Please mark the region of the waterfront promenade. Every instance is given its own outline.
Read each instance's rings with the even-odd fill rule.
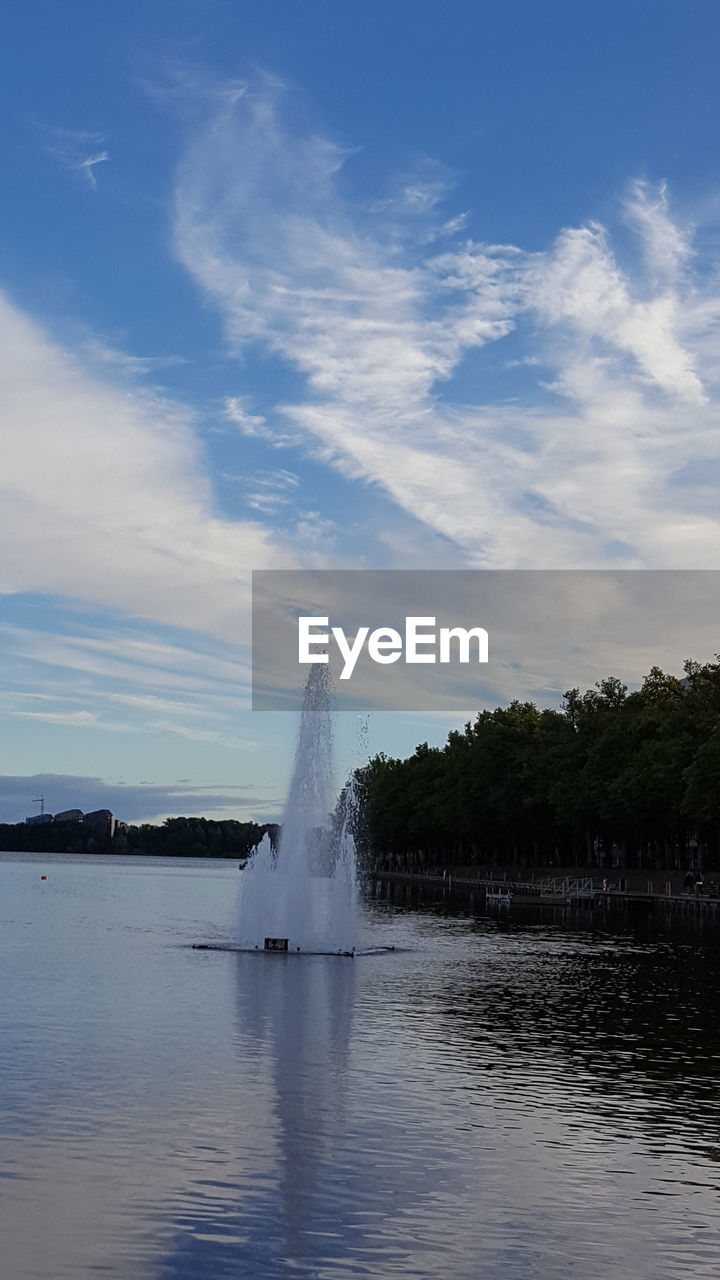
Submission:
[[[720,919],[720,885],[710,879],[699,893],[682,891],[673,879],[664,877],[662,872],[644,879],[642,873],[634,872],[632,876],[624,879],[569,875],[538,875],[527,879],[474,877],[465,873],[456,875],[451,872],[445,874],[390,871],[372,871],[369,877],[374,883],[394,883],[434,889],[463,896],[489,905],[573,906],[589,908],[625,907],[648,911],[661,909],[681,916]]]

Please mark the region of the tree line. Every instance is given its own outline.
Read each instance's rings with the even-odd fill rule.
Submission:
[[[605,678],[583,694],[576,687],[566,692],[560,710],[540,709],[532,702],[512,701],[509,706],[481,712],[461,730],[452,731],[442,749],[420,744],[412,756],[401,761],[379,754],[355,775],[361,802],[359,829],[365,864],[387,869],[439,869],[455,866],[495,868],[549,866],[648,868],[654,870],[720,866],[720,654],[706,664],[688,660],[680,679],[653,667],[638,690],[631,692],[616,677]]]
[[[277,825],[182,816],[168,818],[160,825],[148,824],[134,825],[120,824],[112,837],[80,822],[53,822],[42,824],[0,824],[0,850],[18,852],[127,854],[245,859],[268,831],[274,844],[278,830]]]

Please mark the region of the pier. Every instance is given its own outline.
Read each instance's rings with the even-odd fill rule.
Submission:
[[[671,881],[657,878],[648,881],[644,889],[630,889],[614,884],[592,877],[549,877],[527,880],[474,878],[466,875],[440,874],[386,871],[370,872],[370,880],[377,883],[397,883],[432,888],[483,900],[487,906],[575,906],[579,908],[633,908],[646,911],[661,909],[686,917],[713,919],[720,917],[720,887],[714,883],[707,884],[708,892],[675,892]]]

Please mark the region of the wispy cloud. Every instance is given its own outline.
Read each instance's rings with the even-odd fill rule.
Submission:
[[[85,710],[67,711],[37,711],[13,710],[9,714],[14,717],[35,720],[50,724],[61,725],[65,727],[96,727],[98,722],[95,715]]]
[[[190,743],[209,749],[203,757],[218,762],[233,752],[234,768],[253,778],[259,773],[257,727],[250,713],[250,661],[242,630],[226,641],[212,635],[206,619],[198,617],[196,630],[181,630],[129,618],[117,612],[54,600],[50,611],[33,601],[18,610],[25,624],[0,621],[0,650],[3,656],[3,677],[0,692],[0,717],[7,735],[24,726],[23,742],[33,726],[50,753],[67,740],[83,763],[96,752],[113,754],[122,749],[122,738],[134,739],[142,759],[156,751],[158,762]],[[249,592],[245,589],[243,607],[249,611]],[[311,549],[310,562],[317,563],[320,556]]]
[[[278,448],[284,448],[300,443],[301,438],[299,433],[280,432],[270,427],[263,416],[249,412],[240,397],[234,396],[227,398],[225,402],[224,415],[227,421],[231,422],[244,436],[266,441]]]
[[[96,176],[94,171],[97,166],[109,160],[109,153],[105,146],[107,139],[103,133],[83,130],[72,130],[54,126],[42,126],[42,132],[45,137],[44,150],[65,168],[76,174],[94,189],[97,185]]]
[[[249,508],[265,515],[273,515],[283,507],[290,505],[293,501],[300,484],[299,477],[295,474],[286,470],[281,469],[265,472],[255,473],[247,478],[246,483],[248,487],[246,502]]]
[[[254,744],[238,735],[237,725],[248,699],[249,667],[238,656],[237,647],[189,635],[185,646],[164,640],[139,626],[132,627],[110,618],[104,627],[83,625],[50,631],[0,623],[0,644],[3,650],[5,690],[0,694],[0,714],[25,720],[119,733],[163,733],[234,748],[249,748]]]
[[[306,396],[277,406],[292,430],[302,430],[309,449],[345,474],[382,487],[400,507],[452,542],[468,563],[492,566],[559,567],[607,564],[704,567],[716,564],[720,521],[700,490],[694,503],[675,483],[690,458],[704,465],[718,462],[718,364],[712,341],[720,314],[720,287],[693,248],[692,229],[673,222],[666,188],[634,182],[624,198],[624,219],[634,239],[621,258],[608,229],[595,222],[562,230],[542,253],[463,238],[464,222],[441,213],[442,189],[405,180],[393,207],[349,204],[337,175],[351,152],[320,136],[300,133],[284,111],[284,92],[262,83],[212,102],[209,122],[192,140],[179,172],[176,197],[176,240],[178,256],[225,317],[229,343],[238,351],[255,342],[305,376]],[[521,384],[491,398],[483,395],[483,369],[523,368]],[[442,252],[428,230],[428,217],[446,238]],[[475,370],[477,394],[467,393]],[[462,393],[454,386],[462,365]]]
[[[120,385],[53,341],[35,324],[0,294],[0,371],[5,391],[2,419],[4,459],[0,480],[0,544],[3,548],[0,590],[36,592],[87,600],[131,614],[239,640],[247,619],[249,573],[254,566],[289,563],[289,549],[280,551],[269,530],[258,521],[230,521],[217,517],[208,469],[188,410],[138,386]]]
[[[102,375],[119,373],[131,380],[149,374],[187,364],[186,358],[176,355],[154,356],[136,356],[111,346],[92,335],[84,343],[79,354],[87,360],[91,370]]]

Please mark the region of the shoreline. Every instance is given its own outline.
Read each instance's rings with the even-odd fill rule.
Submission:
[[[718,892],[698,894],[674,891],[673,881],[647,880],[645,888],[603,888],[597,877],[538,876],[528,880],[478,877],[403,872],[369,871],[366,880],[375,884],[393,884],[438,890],[445,894],[463,896],[472,901],[479,899],[489,906],[572,907],[583,911],[629,909],[644,913],[662,910],[679,917],[720,920],[720,896]]]

